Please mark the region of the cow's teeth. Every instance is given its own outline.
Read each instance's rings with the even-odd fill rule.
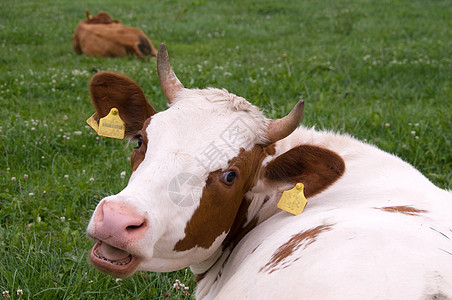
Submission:
[[[94,255],[100,259],[104,260],[116,265],[125,265],[131,262],[132,259],[132,255],[129,254],[126,258],[120,260],[114,261],[111,260],[101,255],[101,254],[98,248],[97,247],[94,251]]]

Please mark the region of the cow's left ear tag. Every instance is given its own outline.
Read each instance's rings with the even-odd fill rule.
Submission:
[[[303,183],[297,183],[293,189],[286,191],[284,191],[277,205],[277,207],[290,213],[297,215],[301,214],[303,210],[307,204],[307,200],[304,194],[304,187]]]
[[[99,136],[123,139],[125,135],[125,125],[122,119],[120,118],[119,113],[117,108],[112,108],[107,116],[101,118],[99,122],[99,126],[97,131]]]

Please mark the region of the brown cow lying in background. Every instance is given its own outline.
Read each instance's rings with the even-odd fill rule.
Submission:
[[[76,53],[83,53],[89,56],[112,57],[120,57],[129,54],[134,54],[140,57],[143,57],[148,55],[157,56],[157,50],[152,44],[151,40],[139,29],[122,25],[118,20],[112,20],[108,13],[102,11],[94,17],[86,10],[87,20],[79,22],[73,37],[73,48]]]

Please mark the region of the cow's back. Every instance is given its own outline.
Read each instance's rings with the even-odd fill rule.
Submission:
[[[125,26],[121,24],[114,23],[110,24],[88,24],[84,22],[80,22],[77,27],[73,37],[73,47],[75,52],[79,53],[83,53],[89,56],[110,57],[120,57],[129,54],[134,54],[141,57],[148,55],[156,56],[157,52],[150,40],[140,29]]]
[[[296,140],[324,145],[340,154],[346,162],[346,173],[333,185],[322,193],[311,198],[303,213],[296,217],[282,210],[261,223],[244,237],[218,271],[221,276],[210,283],[211,287],[204,288],[202,280],[199,286],[199,296],[207,295],[206,299],[212,298],[225,299],[429,299],[452,299],[452,193],[439,189],[413,167],[392,155],[348,137],[339,136],[331,133],[320,133],[313,130],[301,129],[277,146],[279,153],[291,148]],[[274,207],[279,199],[272,199]]]
[[[283,211],[269,219],[256,228],[237,246],[225,265],[220,279],[212,286],[212,291],[218,292],[218,299],[300,299],[406,299],[433,298],[443,296],[452,297],[452,223],[450,219],[438,219],[435,211],[423,212],[398,212],[369,207],[344,208],[331,206],[324,209],[308,210],[298,216],[293,216]],[[444,211],[451,211],[452,200],[449,196],[443,207]],[[336,200],[340,203],[340,195]]]

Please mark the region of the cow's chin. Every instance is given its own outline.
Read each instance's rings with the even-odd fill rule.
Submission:
[[[106,273],[116,278],[125,278],[130,276],[135,273],[140,262],[140,258],[139,258],[120,249],[116,248],[101,241],[98,241],[93,247],[90,254],[90,259],[92,263],[96,268],[102,272]]]

